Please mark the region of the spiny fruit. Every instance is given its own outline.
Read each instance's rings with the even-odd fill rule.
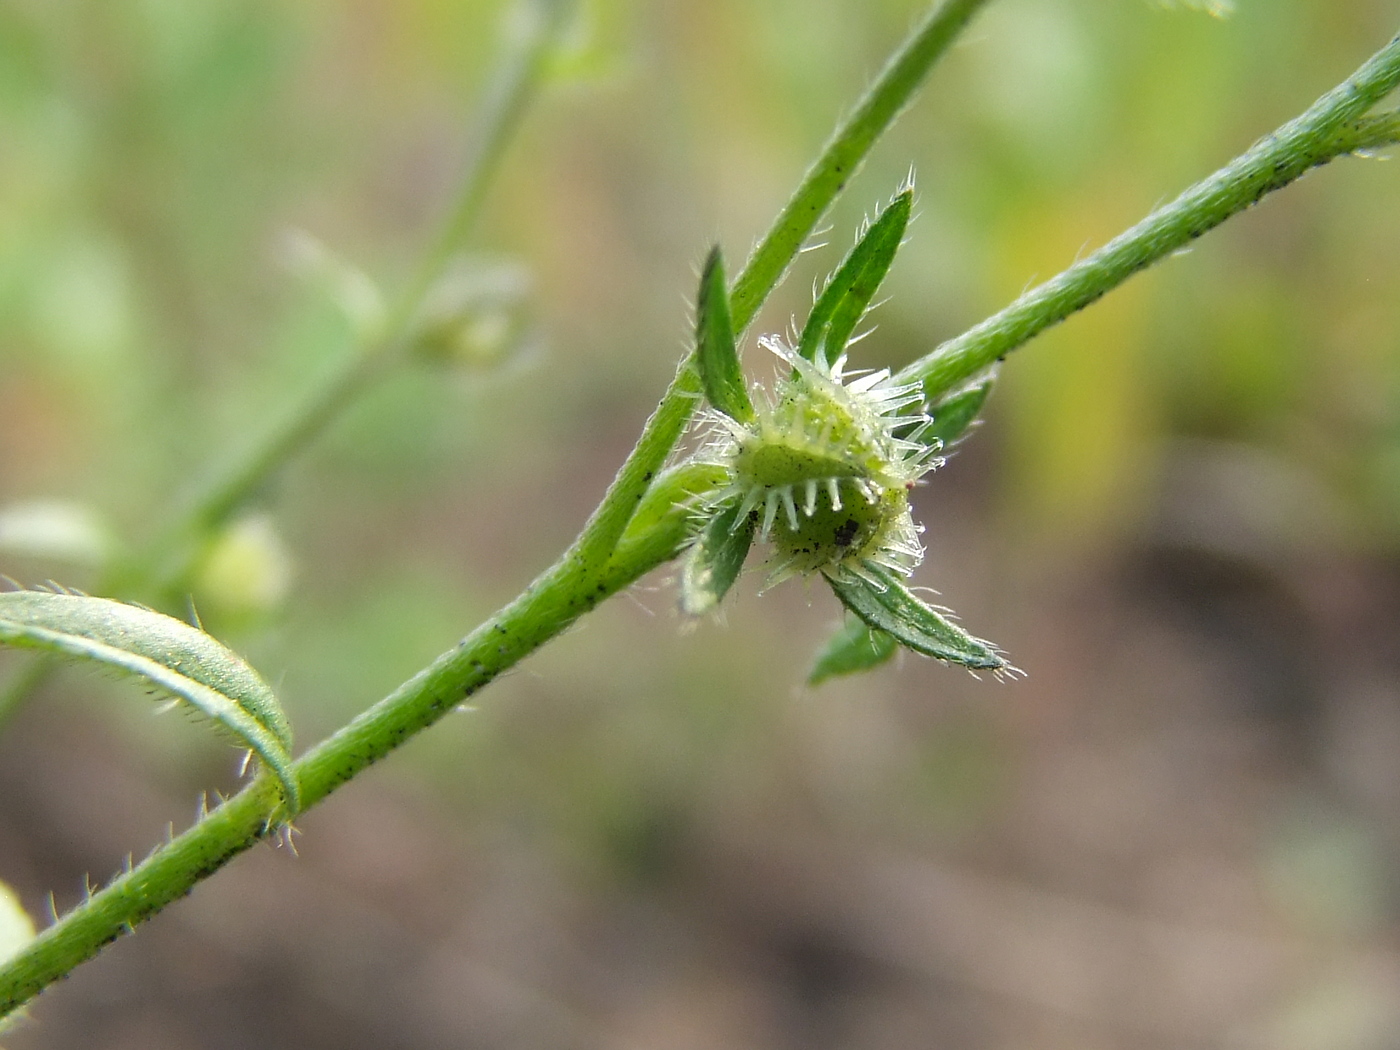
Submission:
[[[785,365],[770,394],[756,386],[751,394],[739,361],[721,253],[712,249],[702,274],[696,310],[695,366],[709,406],[703,415],[711,434],[696,459],[720,469],[725,479],[703,505],[694,540],[682,557],[680,584],[682,610],[697,616],[716,607],[738,576],[755,536],[772,544],[769,585],[794,575],[821,575],[864,630],[843,629],[823,651],[812,680],[873,667],[902,647],[945,661],[1000,675],[1016,674],[994,645],[971,636],[940,611],[920,599],[902,584],[924,554],[909,505],[909,492],[922,476],[943,462],[938,453],[969,426],[990,389],[991,376],[943,398],[929,416],[921,384],[896,382],[887,370],[847,375],[845,351],[896,253],[910,214],[913,188],[904,188],[858,237],[855,245],[821,291],[793,348],[774,336],[758,340]]]
[[[761,338],[760,343],[792,368],[790,374],[779,379],[771,398],[761,398],[749,422],[742,422],[718,411],[709,414],[717,433],[705,454],[729,469],[731,481],[717,496],[716,505],[738,501],[738,521],[753,513],[759,518],[758,537],[772,542],[776,550],[770,582],[820,572],[870,577],[865,566],[873,564],[907,576],[923,555],[907,494],[920,477],[940,464],[937,443],[926,445],[918,439],[930,421],[925,414],[901,412],[923,400],[918,384],[893,384],[886,369],[846,381],[844,354],[831,365],[802,358],[777,338]]]

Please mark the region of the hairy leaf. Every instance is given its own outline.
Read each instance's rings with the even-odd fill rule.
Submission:
[[[713,516],[699,537],[686,553],[681,572],[681,603],[683,611],[691,615],[702,615],[717,606],[737,578],[753,540],[758,516],[751,512],[740,515],[741,505],[736,501]]]
[[[703,268],[696,310],[696,327],[697,361],[707,398],[714,407],[737,421],[746,423],[754,419],[754,411],[749,398],[736,347],[721,251],[717,245],[711,251]]]
[[[164,692],[184,701],[229,730],[257,754],[281,782],[287,808],[293,815],[299,807],[299,793],[289,754],[292,741],[290,727],[269,685],[242,659],[204,632],[164,614],[102,598],[36,591],[0,592],[0,644],[33,648],[68,657],[96,662],[117,671],[140,677]]]
[[[870,627],[858,617],[847,617],[845,623],[827,642],[818,655],[807,680],[809,685],[816,685],[830,678],[872,669],[888,661],[898,649],[898,640],[886,631]]]
[[[947,448],[962,436],[976,419],[987,399],[995,382],[995,376],[989,376],[982,380],[952,393],[931,407],[929,413],[933,421],[921,430],[918,438],[926,444],[930,444],[937,440],[943,448]]]
[[[1011,667],[991,643],[973,637],[911,593],[892,573],[877,566],[866,566],[864,570],[883,585],[882,589],[869,580],[846,573],[837,578],[827,576],[831,587],[843,604],[870,627],[888,632],[900,643],[917,652],[974,669],[1001,670]]]
[[[834,362],[841,354],[889,270],[903,237],[911,213],[913,190],[905,190],[896,196],[864,233],[829,280],[813,307],[799,339],[798,352],[804,359],[815,360],[819,357],[829,363]]]
[[[671,514],[675,508],[689,504],[697,498],[713,493],[727,482],[729,475],[727,469],[717,464],[687,461],[664,470],[653,480],[628,524],[625,536],[631,538],[653,527]]]
[[[728,480],[728,471],[717,464],[696,463],[692,461],[674,466],[662,472],[651,485],[615,548],[612,561],[630,561],[643,549],[658,551],[660,560],[668,560],[682,553],[701,524],[694,507],[697,500],[710,496]]]

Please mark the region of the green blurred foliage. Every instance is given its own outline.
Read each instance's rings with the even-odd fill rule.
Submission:
[[[839,614],[823,589],[736,587],[727,622],[680,631],[668,582],[614,602],[391,763],[401,779],[428,779],[468,827],[524,827],[580,872],[651,885],[673,878],[698,827],[777,826],[802,813],[835,836],[953,852],[977,841],[1031,775],[1045,727],[1086,687],[1040,635],[1025,594],[1047,573],[1092,573],[1148,534],[1184,448],[1217,447],[1255,452],[1325,504],[1335,527],[1302,536],[1303,547],[1392,559],[1400,546],[1400,191],[1394,163],[1351,159],[1309,177],[1012,356],[983,426],[919,496],[931,557],[918,576],[1032,673],[1029,685],[995,689],[921,660],[807,693],[797,690],[811,653]],[[465,156],[464,133],[504,18],[497,1],[0,0],[0,505],[48,497],[101,507],[129,541],[146,537],[205,465],[242,444],[344,354],[353,332],[343,315],[285,262],[288,231],[305,230],[391,291],[402,285],[447,203]],[[479,249],[528,266],[544,350],[497,373],[424,366],[378,387],[251,507],[287,597],[279,612],[215,623],[276,685],[305,745],[333,728],[442,651],[549,562],[584,521],[673,371],[690,327],[685,302],[706,247],[717,238],[737,268],[831,128],[920,9],[913,1],[590,0],[553,81],[513,148],[486,208]],[[829,248],[805,256],[755,326],[773,332],[806,315],[811,284],[840,258],[860,219],[916,169],[917,217],[890,277],[877,331],[853,355],[862,366],[905,363],[1070,263],[1315,99],[1394,32],[1394,5],[1365,0],[1238,0],[1229,17],[1151,0],[1000,0],[975,24],[834,211]],[[152,769],[174,759],[196,784],[215,761],[179,751],[205,745],[115,706],[119,737]],[[31,581],[60,570],[26,561],[0,568]],[[750,377],[770,373],[750,339],[744,349]],[[1275,872],[1296,896],[1311,883]]]
[[[242,442],[345,350],[347,321],[280,261],[287,231],[304,228],[393,289],[430,231],[463,160],[463,127],[504,16],[497,4],[74,3],[0,6],[0,443],[4,499],[50,496],[87,500],[112,511],[132,538],[161,516],[202,465]],[[285,662],[293,707],[344,713],[374,695],[346,696],[356,682],[385,689],[540,567],[579,523],[673,365],[687,319],[676,299],[711,234],[739,250],[762,229],[830,124],[913,14],[909,3],[634,4],[597,0],[587,6],[547,101],[529,123],[492,197],[482,245],[531,265],[551,350],[526,373],[443,382],[441,371],[404,376],[366,399],[266,497],[300,566],[281,629],[248,640]],[[1002,542],[1048,551],[1091,548],[1140,526],[1176,437],[1252,442],[1318,478],[1371,543],[1396,543],[1400,425],[1400,299],[1384,292],[1400,243],[1384,165],[1352,161],[1307,181],[1017,354],[993,403],[988,466]],[[1181,6],[1118,0],[1005,0],[980,20],[836,211],[831,238],[843,243],[866,206],[885,197],[912,163],[920,178],[920,214],[863,362],[905,362],[1124,226],[1330,85],[1385,33],[1383,4],[1353,4],[1347,20],[1319,0],[1244,3],[1226,19]],[[760,324],[772,330],[805,310],[806,285],[836,258],[833,248],[805,259]]]

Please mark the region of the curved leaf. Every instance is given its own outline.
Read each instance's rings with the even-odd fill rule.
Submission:
[[[737,353],[721,251],[716,245],[709,254],[702,273],[696,308],[696,358],[707,398],[716,409],[742,423],[750,422],[754,416]]]
[[[873,578],[867,579],[848,573],[839,578],[827,577],[832,589],[845,606],[870,627],[888,632],[900,643],[917,652],[973,669],[1015,671],[992,644],[972,636],[914,595],[890,572],[877,566],[866,565],[862,570]]]
[[[736,499],[711,518],[705,529],[686,553],[682,566],[680,582],[682,610],[688,614],[698,616],[716,607],[737,578],[753,541],[757,523],[757,515],[748,509],[742,512],[740,502]]]
[[[919,440],[926,444],[938,441],[945,450],[961,437],[976,420],[991,391],[996,375],[990,375],[983,379],[948,395],[927,410],[933,421],[919,431]]]
[[[852,616],[831,637],[819,653],[807,680],[808,684],[814,686],[834,677],[852,674],[872,669],[888,661],[899,648],[898,640],[886,631],[868,626],[863,620]]]
[[[112,669],[139,677],[166,693],[184,701],[228,729],[257,754],[281,782],[287,808],[292,815],[299,809],[299,790],[289,754],[292,740],[290,727],[269,685],[242,659],[204,632],[164,614],[110,600],[80,595],[31,591],[0,592],[0,644],[38,649],[63,656],[94,661]]]
[[[905,190],[898,194],[862,235],[827,283],[814,305],[799,339],[798,354],[804,358],[832,363],[841,355],[887,273],[900,245],[911,214],[913,190]]]

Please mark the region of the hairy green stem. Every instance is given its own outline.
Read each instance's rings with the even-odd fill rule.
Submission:
[[[1343,83],[1320,98],[1305,113],[1276,130],[1226,166],[1191,187],[1092,254],[1046,282],[1025,293],[1006,308],[901,370],[897,380],[922,383],[931,401],[995,363],[1006,354],[1091,303],[1138,272],[1178,250],[1207,231],[1315,168],[1345,154],[1381,147],[1397,141],[1400,121],[1394,112],[1367,117],[1365,113],[1400,83],[1400,39],[1398,35]]]
[[[670,470],[656,489],[667,494],[667,506],[659,510],[644,493],[652,478],[648,472],[640,485],[646,502],[633,527],[619,526],[608,556],[599,563],[587,556],[588,531],[521,595],[417,675],[293,764],[307,808],[448,712],[611,595],[678,553],[693,527],[689,510],[675,498],[715,483],[699,464]],[[1400,37],[1306,113],[1085,261],[1018,302],[905,372],[905,377],[950,387],[1146,265],[1310,168],[1344,152],[1388,141],[1384,115],[1369,123],[1361,116],[1400,79]],[[269,822],[279,802],[274,784],[265,776],[64,916],[0,969],[0,1018],[19,1006],[140,921],[182,895],[238,853],[274,832]],[[668,428],[682,426],[697,387],[685,380],[684,370],[668,396],[677,406],[653,417],[644,436],[650,456],[665,447]],[[987,343],[989,329],[1011,342]],[[635,500],[628,496],[627,517],[632,517]]]
[[[455,648],[296,763],[304,809],[448,711],[605,598],[676,554],[687,536],[689,512],[677,506],[636,536],[627,528],[689,421],[701,391],[698,376],[689,359],[682,367],[604,499],[568,552],[514,601]],[[0,973],[0,1017],[30,997],[263,836],[276,799],[256,784],[64,917]],[[818,222],[879,138],[921,85],[932,65],[985,0],[946,0],[916,28],[818,158],[736,282],[735,328],[746,328]],[[369,378],[374,357],[361,355],[238,465],[215,483],[182,519],[178,537],[207,528],[234,509],[281,463],[320,429]],[[480,202],[478,183],[491,163],[479,161],[425,273],[433,274],[464,235]],[[518,103],[501,103],[491,111],[501,114],[477,157],[496,157]],[[516,90],[493,93],[496,98],[517,98],[538,75],[540,50],[534,59],[513,65]],[[431,281],[422,275],[406,298],[421,298]],[[407,321],[418,307],[400,310],[400,321]]]
[[[691,529],[690,510],[677,504],[645,530],[623,537],[602,576],[587,577],[576,556],[566,556],[531,584],[520,596],[409,681],[296,761],[291,769],[301,785],[303,809],[309,807],[424,728],[444,716],[499,675],[611,595],[678,553]],[[175,900],[238,854],[277,832],[269,822],[281,801],[275,783],[265,775],[67,913],[0,969],[0,1018],[11,1012],[131,928]]]
[[[735,281],[731,296],[732,319],[736,332],[745,330],[829,207],[859,169],[874,143],[909,103],[934,64],[987,0],[947,0],[927,16],[889,61],[850,116],[832,137],[767,235],[762,240]]]
[[[838,127],[767,234],[761,239],[732,286],[731,315],[735,335],[741,337],[823,216],[861,166],[878,139],[910,102],[934,65],[973,16],[989,0],[943,0],[915,27],[868,89],[852,113]],[[681,438],[703,390],[692,355],[683,362],[673,382],[645,426],[641,438],[612,483],[579,540],[579,555],[586,566],[596,568],[605,562],[649,484]]]

